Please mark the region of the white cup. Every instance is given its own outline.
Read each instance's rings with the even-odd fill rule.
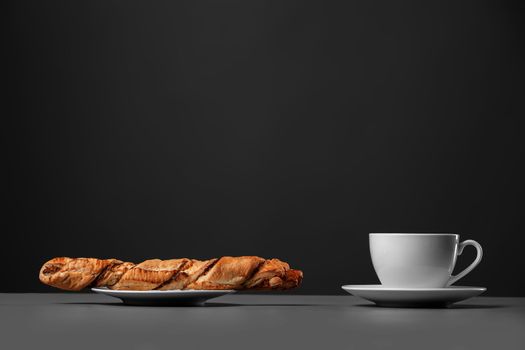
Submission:
[[[482,248],[476,241],[468,240],[459,243],[459,234],[441,233],[370,233],[369,238],[370,252],[374,268],[383,286],[401,288],[440,288],[449,286],[454,283],[474,269],[482,259]],[[457,258],[468,244],[475,247],[477,251],[477,256],[473,263],[460,273],[454,276],[452,274]]]

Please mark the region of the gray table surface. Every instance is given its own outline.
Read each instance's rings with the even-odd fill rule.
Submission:
[[[447,309],[408,309],[380,308],[351,296],[247,295],[230,295],[214,299],[203,307],[159,307],[125,306],[116,299],[101,295],[68,293],[70,294],[0,294],[0,349],[7,349],[182,349],[282,349],[336,349],[521,349],[525,348],[525,298],[475,298]]]

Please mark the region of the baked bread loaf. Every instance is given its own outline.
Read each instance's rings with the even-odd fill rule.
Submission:
[[[204,290],[248,289],[257,290],[281,290],[295,288],[301,283],[303,275],[302,271],[290,269],[288,264],[278,259],[266,259],[255,256],[246,256],[234,257],[226,256],[220,258],[201,261],[187,258],[165,260],[155,259],[147,260],[139,264],[112,259],[80,258],[57,257],[48,261],[42,266],[39,276],[41,282],[48,285],[65,290],[78,291],[88,287],[105,287],[117,290],[170,290],[181,289]]]

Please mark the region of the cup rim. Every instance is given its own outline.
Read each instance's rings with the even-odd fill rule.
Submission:
[[[369,236],[377,235],[388,236],[392,236],[396,235],[401,236],[459,236],[459,234],[453,233],[369,233]]]

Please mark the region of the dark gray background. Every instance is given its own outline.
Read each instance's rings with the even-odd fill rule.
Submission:
[[[282,258],[306,273],[301,293],[340,293],[340,284],[376,282],[368,254],[368,232],[456,232],[479,241],[486,251],[482,264],[459,284],[487,286],[489,295],[525,295],[522,275],[524,194],[523,178],[525,91],[524,5],[518,1],[207,1],[16,1],[10,1],[3,13],[6,99],[3,131],[7,154],[3,198],[8,207],[4,224],[2,291],[51,291],[37,282],[38,267],[51,256],[105,256],[137,261],[147,258],[198,257],[251,254]],[[462,268],[475,256],[470,248],[459,261]]]

